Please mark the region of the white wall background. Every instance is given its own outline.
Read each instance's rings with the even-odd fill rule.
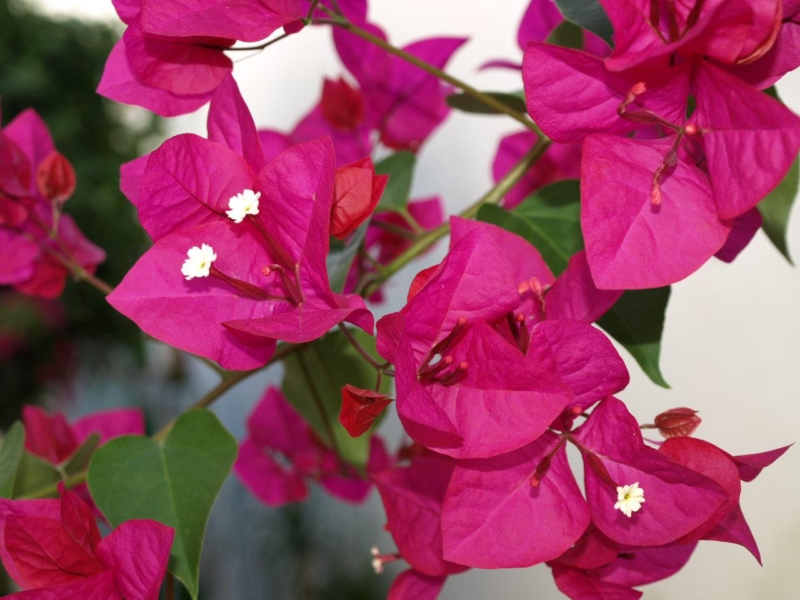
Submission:
[[[650,383],[632,360],[628,361],[633,382],[621,396],[641,421],[648,421],[661,410],[684,405],[700,410],[704,421],[697,435],[737,455],[775,448],[800,439],[800,273],[785,262],[761,232],[732,266],[714,260],[686,281],[675,285],[668,312],[662,355],[663,372],[673,389],[664,391]],[[762,551],[763,569],[742,547],[704,541],[687,567],[672,579],[645,588],[646,599],[706,600],[720,598],[735,600],[800,598],[800,571],[797,560],[800,538],[800,450],[794,448],[754,482],[743,486],[742,507]],[[456,0],[372,0],[371,19],[384,25],[394,43],[401,44],[433,35],[468,35],[471,41],[456,54],[449,71],[482,89],[514,90],[522,87],[518,76],[507,72],[477,73],[477,66],[490,57],[519,58],[515,30],[528,0],[495,0],[491,2]],[[326,29],[308,30],[236,64],[235,75],[259,125],[289,129],[317,100],[323,75],[335,76],[342,72]],[[453,115],[420,152],[414,195],[442,194],[451,212],[456,212],[479,197],[490,185],[490,165],[499,136],[517,130],[510,118]],[[532,569],[500,572],[470,572],[450,579],[441,598],[445,600],[475,599],[560,598],[545,566]],[[109,0],[34,0],[50,13],[115,18]],[[800,113],[800,73],[787,76],[778,86],[784,100]],[[204,133],[204,115],[200,113],[171,120],[171,132],[192,131]],[[800,258],[800,219],[796,217],[789,231],[789,248]],[[391,286],[403,298],[413,272],[407,270]],[[442,256],[442,248],[425,260],[430,265]]]

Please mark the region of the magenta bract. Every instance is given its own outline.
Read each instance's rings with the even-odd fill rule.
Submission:
[[[526,567],[556,558],[572,546],[583,533],[589,523],[589,511],[568,465],[562,439],[548,431],[536,441],[514,452],[488,459],[459,461],[450,480],[442,511],[443,553],[447,559],[469,566],[483,568]],[[532,479],[543,461],[547,461],[546,474],[532,486]]]
[[[370,490],[370,484],[353,469],[340,464],[334,451],[324,446],[303,419],[288,402],[278,388],[269,388],[247,420],[248,438],[242,443],[234,469],[240,480],[259,500],[272,507],[306,500],[308,496],[307,479],[316,481],[332,494],[344,500],[357,503],[365,500]],[[389,459],[379,437],[372,437],[368,472],[387,468]]]
[[[76,493],[59,484],[60,500],[0,500],[0,557],[8,573],[24,591],[7,597],[21,600],[87,600],[157,600],[166,569],[174,534],[171,528],[150,520],[132,520],[122,524],[102,540],[91,510]]]

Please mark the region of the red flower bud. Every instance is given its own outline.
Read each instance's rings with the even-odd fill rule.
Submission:
[[[375,419],[379,417],[385,409],[393,400],[384,395],[374,391],[361,389],[348,384],[342,388],[342,406],[339,421],[352,437],[357,437],[368,431]]]
[[[378,203],[388,180],[388,175],[376,175],[371,159],[367,157],[336,169],[334,191],[334,199],[330,223],[330,234],[339,239],[344,239],[371,215]]]
[[[682,437],[689,437],[697,428],[701,422],[701,418],[696,415],[697,411],[687,408],[675,408],[664,412],[655,417],[654,423],[663,437],[667,438]]]
[[[36,176],[38,190],[43,197],[53,202],[62,203],[71,198],[76,186],[76,173],[67,158],[57,151],[52,151],[39,165]]]
[[[326,79],[323,86],[321,105],[323,115],[335,128],[347,130],[353,129],[362,123],[364,116],[364,102],[360,91],[352,87],[341,77],[338,81]]]

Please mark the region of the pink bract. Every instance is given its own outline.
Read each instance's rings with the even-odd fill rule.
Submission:
[[[334,496],[356,504],[365,500],[371,488],[370,483],[351,468],[345,475],[334,451],[324,446],[308,425],[277,388],[269,388],[247,419],[248,438],[242,443],[234,470],[241,481],[257,498],[269,506],[276,507],[289,503],[303,501],[308,498],[307,480],[316,481]],[[371,439],[371,448],[367,472],[388,468],[390,460],[380,439],[376,436]]]

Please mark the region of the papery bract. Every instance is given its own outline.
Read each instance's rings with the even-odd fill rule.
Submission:
[[[332,147],[325,139],[295,146],[274,159],[257,174],[246,160],[228,146],[186,134],[170,140],[150,156],[143,176],[138,206],[141,222],[158,243],[138,262],[108,300],[155,337],[183,349],[211,358],[227,368],[246,369],[265,364],[273,352],[276,338],[296,343],[316,339],[344,319],[371,330],[372,318],[359,297],[338,295],[330,291],[325,263],[334,180]],[[217,256],[215,276],[187,283],[179,270],[189,248],[210,244]],[[230,198],[246,189],[262,194],[260,212],[237,225],[226,214]],[[256,136],[232,133],[220,136],[227,141],[238,140],[235,145],[258,157]],[[245,132],[252,123],[247,113],[240,124]],[[245,261],[241,260],[243,243],[251,249]],[[164,310],[171,312],[169,321],[160,318]]]
[[[445,560],[442,554],[442,537],[440,521],[442,506],[447,486],[455,466],[455,461],[441,455],[427,454],[413,458],[411,465],[373,473],[372,478],[380,493],[388,519],[388,529],[397,545],[399,553],[415,570],[422,574],[437,577],[464,571],[468,568]]]
[[[416,151],[430,134],[440,125],[449,112],[445,99],[449,89],[434,76],[407,62],[342,29],[334,29],[334,39],[338,53],[344,64],[358,82],[364,97],[366,122],[379,131],[383,143],[391,148]],[[431,38],[406,45],[403,50],[438,68],[444,68],[451,56],[466,40],[462,38]],[[373,35],[384,40],[386,36],[379,27],[366,23],[361,26]]]
[[[25,591],[7,597],[21,600],[78,599],[117,600],[157,600],[162,581],[165,575],[174,533],[172,529],[154,521],[146,520],[126,521],[102,541],[91,510],[74,491],[66,490],[62,482],[59,486],[60,500],[0,500],[0,556],[7,571]]]
[[[593,521],[606,536],[625,545],[638,546],[659,546],[675,541],[708,521],[727,500],[728,494],[718,483],[667,458],[655,450],[644,445],[638,425],[621,401],[610,396],[594,409],[590,418],[578,431],[575,437],[582,447],[584,456],[586,495]],[[615,486],[637,482],[646,494],[646,504],[630,518],[613,508],[617,497]]]
[[[473,567],[488,568],[526,567],[556,558],[573,545],[589,524],[589,511],[568,465],[562,441],[554,434],[547,432],[531,444],[511,453],[487,459],[459,461],[450,480],[442,511],[443,553],[447,559]],[[533,486],[532,477],[536,477],[539,465],[546,460],[547,467]]]
[[[248,438],[242,443],[234,469],[241,482],[265,504],[273,507],[306,500],[308,496],[307,478],[316,481],[332,494],[342,499],[353,502],[363,502],[370,490],[370,484],[353,469],[340,464],[334,451],[324,446],[303,419],[276,388],[269,388],[247,420]],[[368,471],[386,468],[388,459],[379,438],[373,436]]]
[[[387,600],[436,600],[446,580],[446,576],[432,576],[421,573],[413,569],[409,569],[399,574],[394,580],[388,593]]]
[[[358,226],[370,217],[378,203],[388,180],[388,175],[376,175],[371,159],[366,157],[358,161],[341,167],[336,170],[334,188],[334,198],[331,216],[330,233],[336,238],[343,239],[355,231]]]
[[[339,421],[352,437],[358,437],[367,431],[392,401],[387,395],[370,390],[363,390],[348,384],[342,388],[342,406]]]
[[[61,413],[48,414],[41,408],[31,405],[24,405],[22,413],[22,419],[26,432],[26,450],[55,464],[60,463],[68,458],[90,435],[99,434],[101,444],[121,435],[144,435],[145,431],[144,414],[138,409],[116,409],[89,414],[70,424]]]

